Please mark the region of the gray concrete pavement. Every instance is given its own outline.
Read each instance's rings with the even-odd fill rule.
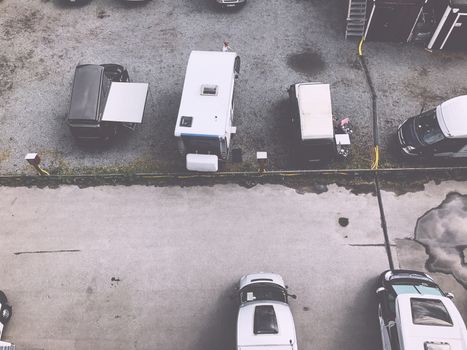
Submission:
[[[268,151],[272,169],[285,169],[293,167],[290,161],[291,145],[288,128],[287,87],[292,83],[303,81],[320,81],[331,83],[334,114],[339,117],[350,117],[355,128],[352,139],[354,156],[351,161],[332,165],[338,167],[369,167],[371,163],[372,123],[370,112],[371,101],[364,74],[356,58],[356,42],[344,40],[347,3],[341,0],[307,1],[254,0],[236,11],[220,11],[214,5],[214,0],[156,0],[130,7],[118,0],[94,0],[84,6],[74,7],[64,6],[60,0],[48,1],[0,1],[0,45],[5,48],[0,57],[0,174],[33,173],[24,162],[24,155],[31,151],[40,153],[47,168],[54,173],[184,171],[184,162],[178,155],[173,133],[188,56],[191,50],[220,50],[223,40],[229,40],[231,45],[242,57],[242,67],[236,90],[235,124],[239,128],[232,147],[242,149],[244,163],[228,164],[227,170],[255,169],[255,151]],[[466,92],[464,79],[467,69],[465,53],[428,53],[421,47],[396,44],[366,43],[364,50],[377,91],[382,143],[381,165],[394,165],[400,162],[391,149],[391,138],[399,122],[419,111],[422,105],[432,107],[444,99]],[[127,66],[133,81],[150,82],[150,93],[143,124],[135,133],[123,137],[111,146],[99,149],[80,147],[73,142],[65,121],[70,97],[74,67],[80,63],[101,63],[116,62]]]
[[[219,185],[211,187],[101,187],[81,189],[69,186],[56,189],[0,188],[1,252],[0,287],[6,291],[14,307],[14,315],[4,335],[23,349],[221,349],[233,349],[235,333],[235,301],[231,299],[234,285],[242,274],[257,271],[273,271],[283,275],[292,292],[298,294],[298,300],[291,302],[301,349],[375,349],[379,347],[374,291],[375,277],[388,266],[383,244],[376,198],[369,194],[356,194],[332,184],[325,193],[299,193],[292,189],[276,185],[262,185],[248,189],[234,185]],[[390,233],[397,231],[395,227],[414,227],[417,216],[439,205],[450,191],[467,194],[465,183],[448,182],[438,185],[427,185],[425,191],[398,196],[384,192]],[[397,243],[396,266],[423,269],[427,254],[422,250],[402,247]],[[442,286],[457,293],[456,304],[466,305],[466,292],[454,279],[443,278]],[[350,219],[347,227],[338,224],[340,216]],[[412,204],[411,210],[398,210],[406,201]],[[407,235],[394,235],[395,239],[411,237],[407,228]]]

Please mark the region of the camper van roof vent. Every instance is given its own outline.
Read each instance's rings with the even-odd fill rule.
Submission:
[[[218,86],[216,85],[202,85],[201,88],[201,95],[206,96],[216,96],[218,93]]]

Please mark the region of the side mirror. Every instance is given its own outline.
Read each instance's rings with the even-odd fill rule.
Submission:
[[[452,300],[453,298],[454,300],[454,294],[452,292],[448,292],[447,294],[446,292],[446,297]]]
[[[381,287],[377,289],[376,292],[377,299],[381,302],[383,301],[385,296],[387,292],[387,290],[383,287]]]
[[[376,291],[376,293],[377,295],[384,294],[385,291],[386,293],[386,289],[383,287],[379,287]]]
[[[293,299],[297,299],[297,296],[294,294],[287,294],[287,296],[293,298]]]

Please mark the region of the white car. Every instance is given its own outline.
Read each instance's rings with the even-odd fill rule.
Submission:
[[[378,279],[378,287],[376,291],[378,298],[378,312],[383,348],[385,350],[467,350],[467,333],[465,324],[458,310],[451,300],[452,294],[443,292],[430,276],[420,272],[408,270],[385,271]]]
[[[239,299],[240,303],[237,321],[237,350],[266,350],[270,349],[279,350],[297,350],[297,340],[294,322],[291,311],[288,304],[288,297],[296,298],[296,296],[287,293],[287,289],[281,276],[273,273],[261,273],[245,275],[240,279],[239,292]]]

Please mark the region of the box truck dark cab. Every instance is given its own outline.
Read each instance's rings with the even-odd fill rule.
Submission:
[[[408,119],[399,126],[398,131],[398,142],[401,149],[404,154],[409,156],[428,157],[437,157],[454,158],[467,157],[467,95],[456,97],[444,102],[435,108]]]

